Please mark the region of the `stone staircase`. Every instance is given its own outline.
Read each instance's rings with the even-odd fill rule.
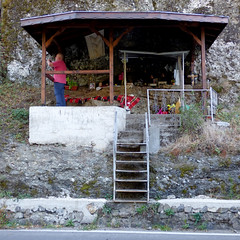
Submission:
[[[151,153],[155,153],[158,152],[160,148],[167,145],[175,140],[178,133],[178,128],[180,125],[180,121],[179,116],[167,115],[168,116],[160,115],[151,115],[151,127],[148,128],[150,135],[149,146],[147,146],[146,121],[146,115],[140,114],[126,114],[126,127],[125,131],[119,132],[116,137],[115,142],[115,150],[113,155],[114,161],[114,189],[113,200],[116,202],[149,202],[149,148]]]
[[[116,142],[116,147],[114,155],[114,194],[113,200],[116,202],[145,202],[149,201],[149,155],[145,130],[145,115],[135,115],[127,114],[126,121],[126,129],[118,134]]]

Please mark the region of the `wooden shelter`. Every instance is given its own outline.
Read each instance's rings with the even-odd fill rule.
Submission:
[[[228,17],[222,16],[205,15],[199,14],[191,14],[168,12],[160,12],[156,11],[146,12],[94,12],[75,11],[21,19],[21,25],[42,47],[42,63],[41,86],[41,103],[45,106],[46,98],[45,91],[46,79],[46,75],[51,74],[58,74],[62,73],[71,74],[109,74],[110,100],[112,104],[114,96],[113,90],[114,74],[114,49],[123,37],[136,29],[154,29],[154,31],[166,36],[175,34],[183,42],[188,45],[189,50],[192,46],[199,45],[201,49],[201,57],[202,87],[206,90],[206,51],[212,44],[228,23]],[[46,51],[51,54],[55,54],[62,51],[66,47],[76,42],[79,37],[82,37],[90,33],[95,33],[101,37],[109,49],[109,68],[98,70],[75,70],[60,72],[46,70]],[[100,32],[101,28],[108,31],[105,37]],[[192,64],[194,61],[194,54],[192,54]],[[143,33],[141,38],[147,38]],[[187,49],[178,49],[182,51]]]

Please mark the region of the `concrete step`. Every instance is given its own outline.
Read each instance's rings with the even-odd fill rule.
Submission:
[[[125,131],[119,132],[118,137],[118,142],[125,143],[133,144],[136,143],[143,143],[143,138],[144,136],[143,131],[133,131],[129,130],[131,131]]]
[[[126,129],[137,130],[144,129],[145,125],[145,115],[143,114],[128,114],[126,118]]]

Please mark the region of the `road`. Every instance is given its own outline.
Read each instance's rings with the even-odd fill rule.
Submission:
[[[0,230],[0,240],[62,240],[137,240],[185,240],[240,240],[240,234],[231,234],[209,233],[193,233],[171,232],[165,232],[131,231],[90,231],[52,230]]]

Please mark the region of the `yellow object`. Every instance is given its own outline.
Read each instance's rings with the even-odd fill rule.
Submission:
[[[176,103],[175,114],[179,114],[180,112],[181,103],[180,98],[179,99]]]

